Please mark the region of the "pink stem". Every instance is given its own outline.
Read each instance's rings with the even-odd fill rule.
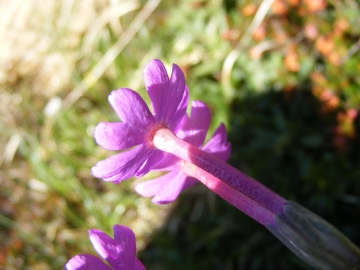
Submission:
[[[226,201],[240,210],[261,224],[265,226],[271,224],[275,226],[274,219],[274,214],[246,196],[239,192],[234,189],[217,178],[196,166],[188,162],[184,162],[183,169],[186,174],[197,179],[214,192]]]
[[[286,202],[286,200],[263,185],[217,158],[191,145],[175,136],[168,128],[160,128],[154,133],[153,142],[154,146],[160,150],[170,153],[186,161],[191,163],[217,178],[254,201],[268,210],[275,214],[281,214],[283,206]]]

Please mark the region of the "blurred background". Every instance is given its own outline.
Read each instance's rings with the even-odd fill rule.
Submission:
[[[93,139],[93,129],[99,121],[119,121],[106,99],[110,91],[122,87],[128,87],[137,91],[149,102],[142,80],[142,69],[152,58],[160,58],[169,69],[176,62],[186,74],[191,100],[202,99],[212,110],[211,132],[223,121],[226,125],[233,150],[229,163],[256,179],[286,198],[298,202],[332,223],[359,246],[360,242],[360,120],[359,116],[360,100],[360,4],[354,0],[277,0],[273,1],[223,0],[142,1],[138,0],[70,0],[52,1],[30,0],[0,0],[0,177],[0,269],[61,269],[68,259],[79,253],[95,254],[87,235],[88,228],[98,228],[112,235],[112,225],[121,224],[131,227],[137,236],[138,255],[148,269],[309,269],[264,228],[223,201],[200,184],[184,192],[176,202],[163,206],[153,205],[148,198],[143,198],[134,193],[134,185],[144,179],[135,179],[116,185],[93,178],[89,170],[96,162],[113,154],[96,145]]]

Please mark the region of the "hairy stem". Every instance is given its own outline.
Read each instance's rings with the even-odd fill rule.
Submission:
[[[274,214],[281,214],[283,206],[286,202],[286,200],[258,182],[229,165],[225,162],[191,145],[175,136],[169,129],[161,128],[154,133],[153,143],[155,147],[165,152],[171,153],[185,161],[189,162],[224,182],[228,185],[246,196]]]
[[[188,175],[195,178],[201,182],[211,190],[222,198],[229,203],[261,224],[265,226],[276,226],[274,223],[274,214],[259,204],[228,185],[217,178],[196,166],[186,161],[183,166],[183,171]]]

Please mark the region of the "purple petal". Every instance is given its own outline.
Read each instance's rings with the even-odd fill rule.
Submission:
[[[181,125],[181,121],[186,113],[187,108],[188,104],[188,88],[189,87],[185,86],[185,90],[181,101],[173,117],[170,121],[168,126],[171,131],[176,132],[180,126]]]
[[[109,101],[115,111],[123,122],[125,122],[130,125],[146,128],[148,125],[153,124],[155,120],[145,102],[138,93],[130,89],[124,88],[118,89],[120,90],[113,91],[109,97]]]
[[[138,177],[140,177],[146,174],[151,170],[152,170],[154,166],[166,156],[166,153],[157,149],[154,149],[149,157],[139,170],[137,172],[135,175]]]
[[[144,83],[151,101],[153,109],[155,115],[160,115],[163,105],[164,92],[167,92],[167,86],[169,83],[169,78],[165,67],[161,61],[156,58],[148,63],[144,70],[143,75]]]
[[[158,123],[163,123],[168,125],[173,117],[183,97],[185,89],[185,78],[183,73],[177,65],[173,64],[172,68],[172,73],[170,79],[169,79],[165,68],[163,64],[160,60],[155,59],[150,62],[144,69],[144,79],[145,85],[147,90],[154,110],[155,118]],[[173,122],[172,125],[176,126],[177,123]]]
[[[188,131],[188,126],[190,122],[190,120],[187,114],[185,114],[180,122],[179,128],[176,132],[175,135],[181,139],[182,139],[183,141],[186,136],[186,131]]]
[[[145,142],[145,132],[143,129],[133,126],[129,125],[124,122],[108,123],[102,122],[97,125],[95,129],[94,136],[95,140],[99,145],[108,150],[122,150]]]
[[[127,227],[120,225],[115,225],[113,226],[114,236],[114,240],[123,248],[121,253],[120,256],[121,261],[123,262],[125,267],[123,268],[119,268],[120,264],[118,267],[113,269],[133,269],[136,253],[136,241],[135,236],[132,230]]]
[[[186,120],[180,130],[184,133],[180,137],[187,142],[199,148],[203,143],[205,139],[209,126],[211,117],[209,108],[202,102],[200,101],[193,101],[192,106],[190,118]]]
[[[146,270],[146,269],[140,261],[136,258],[135,259],[134,264],[134,268],[132,269],[137,270]]]
[[[159,204],[164,204],[169,203],[175,200],[183,189],[184,188],[187,177],[186,175],[177,170],[173,170],[173,171],[158,178],[138,184],[134,189],[141,195],[147,197],[154,196],[152,202]]]
[[[190,177],[188,176],[185,181],[183,186],[182,190],[184,190],[190,187],[199,182],[196,178]]]
[[[91,229],[93,230],[89,230],[89,236],[94,248],[99,254],[102,257],[111,265],[113,269],[133,269],[131,264],[131,268],[129,268],[127,263],[121,254],[124,253],[127,247],[122,245],[113,239],[105,233],[101,231],[96,229]]]
[[[153,166],[151,170],[154,171],[170,171],[174,169],[174,168],[178,166],[178,162],[182,161],[181,160],[181,159],[172,154],[167,154],[160,162]]]
[[[106,181],[110,181],[118,183],[133,176],[147,159],[150,155],[154,148],[144,144],[142,144],[130,150],[122,152],[99,162],[92,168],[92,174],[96,177],[101,178]]]
[[[202,148],[202,150],[211,154],[224,161],[227,161],[230,156],[231,152],[231,144],[227,142],[227,135],[225,126],[222,122],[218,128],[217,128],[212,137]]]
[[[92,255],[86,254],[80,254],[70,259],[65,266],[65,269],[70,270],[111,270],[111,268],[107,265],[100,259],[99,258]]]
[[[155,196],[168,186],[168,181],[170,181],[174,178],[179,174],[179,170],[175,169],[174,170],[166,174],[155,179],[143,182],[135,186],[135,190],[141,195],[145,197]]]

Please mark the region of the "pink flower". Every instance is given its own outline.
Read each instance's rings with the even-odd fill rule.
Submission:
[[[145,268],[139,260],[135,257],[136,253],[136,245],[135,236],[131,229],[120,225],[116,225],[113,227],[114,235],[114,239],[100,230],[94,229],[89,230],[89,236],[94,248],[98,253],[108,264],[99,258],[89,254],[80,254],[70,259],[64,267],[68,270],[145,270]]]
[[[157,60],[153,60],[144,68],[144,80],[146,88],[152,104],[154,116],[150,111],[145,102],[138,93],[130,89],[124,88],[112,92],[108,99],[110,103],[122,122],[108,123],[99,123],[96,128],[94,137],[97,143],[106,149],[111,150],[126,150],[97,163],[92,169],[93,175],[106,181],[110,181],[118,183],[135,175],[140,176],[145,174],[156,164],[163,159],[166,154],[162,151],[156,149],[152,143],[152,138],[155,131],[160,127],[165,127],[176,133],[181,120],[186,112],[188,97],[188,91],[185,85],[185,81],[184,74],[178,66],[173,64],[171,77],[169,78],[165,68],[161,61]]]
[[[185,116],[181,127],[175,135],[181,139],[211,154],[224,161],[225,161],[230,157],[231,147],[230,143],[227,142],[227,136],[225,126],[222,124],[218,127],[211,139],[203,146],[204,141],[209,127],[211,117],[208,107],[203,103],[199,101],[194,101],[192,104],[192,109],[190,118]],[[175,200],[182,190],[191,186],[199,181],[194,178],[189,176],[182,170],[184,161],[173,155],[169,155],[153,167],[153,170],[166,170],[170,172],[158,178],[138,184],[135,189],[140,195],[148,197],[154,196],[152,200],[154,203],[161,204],[169,203]]]

